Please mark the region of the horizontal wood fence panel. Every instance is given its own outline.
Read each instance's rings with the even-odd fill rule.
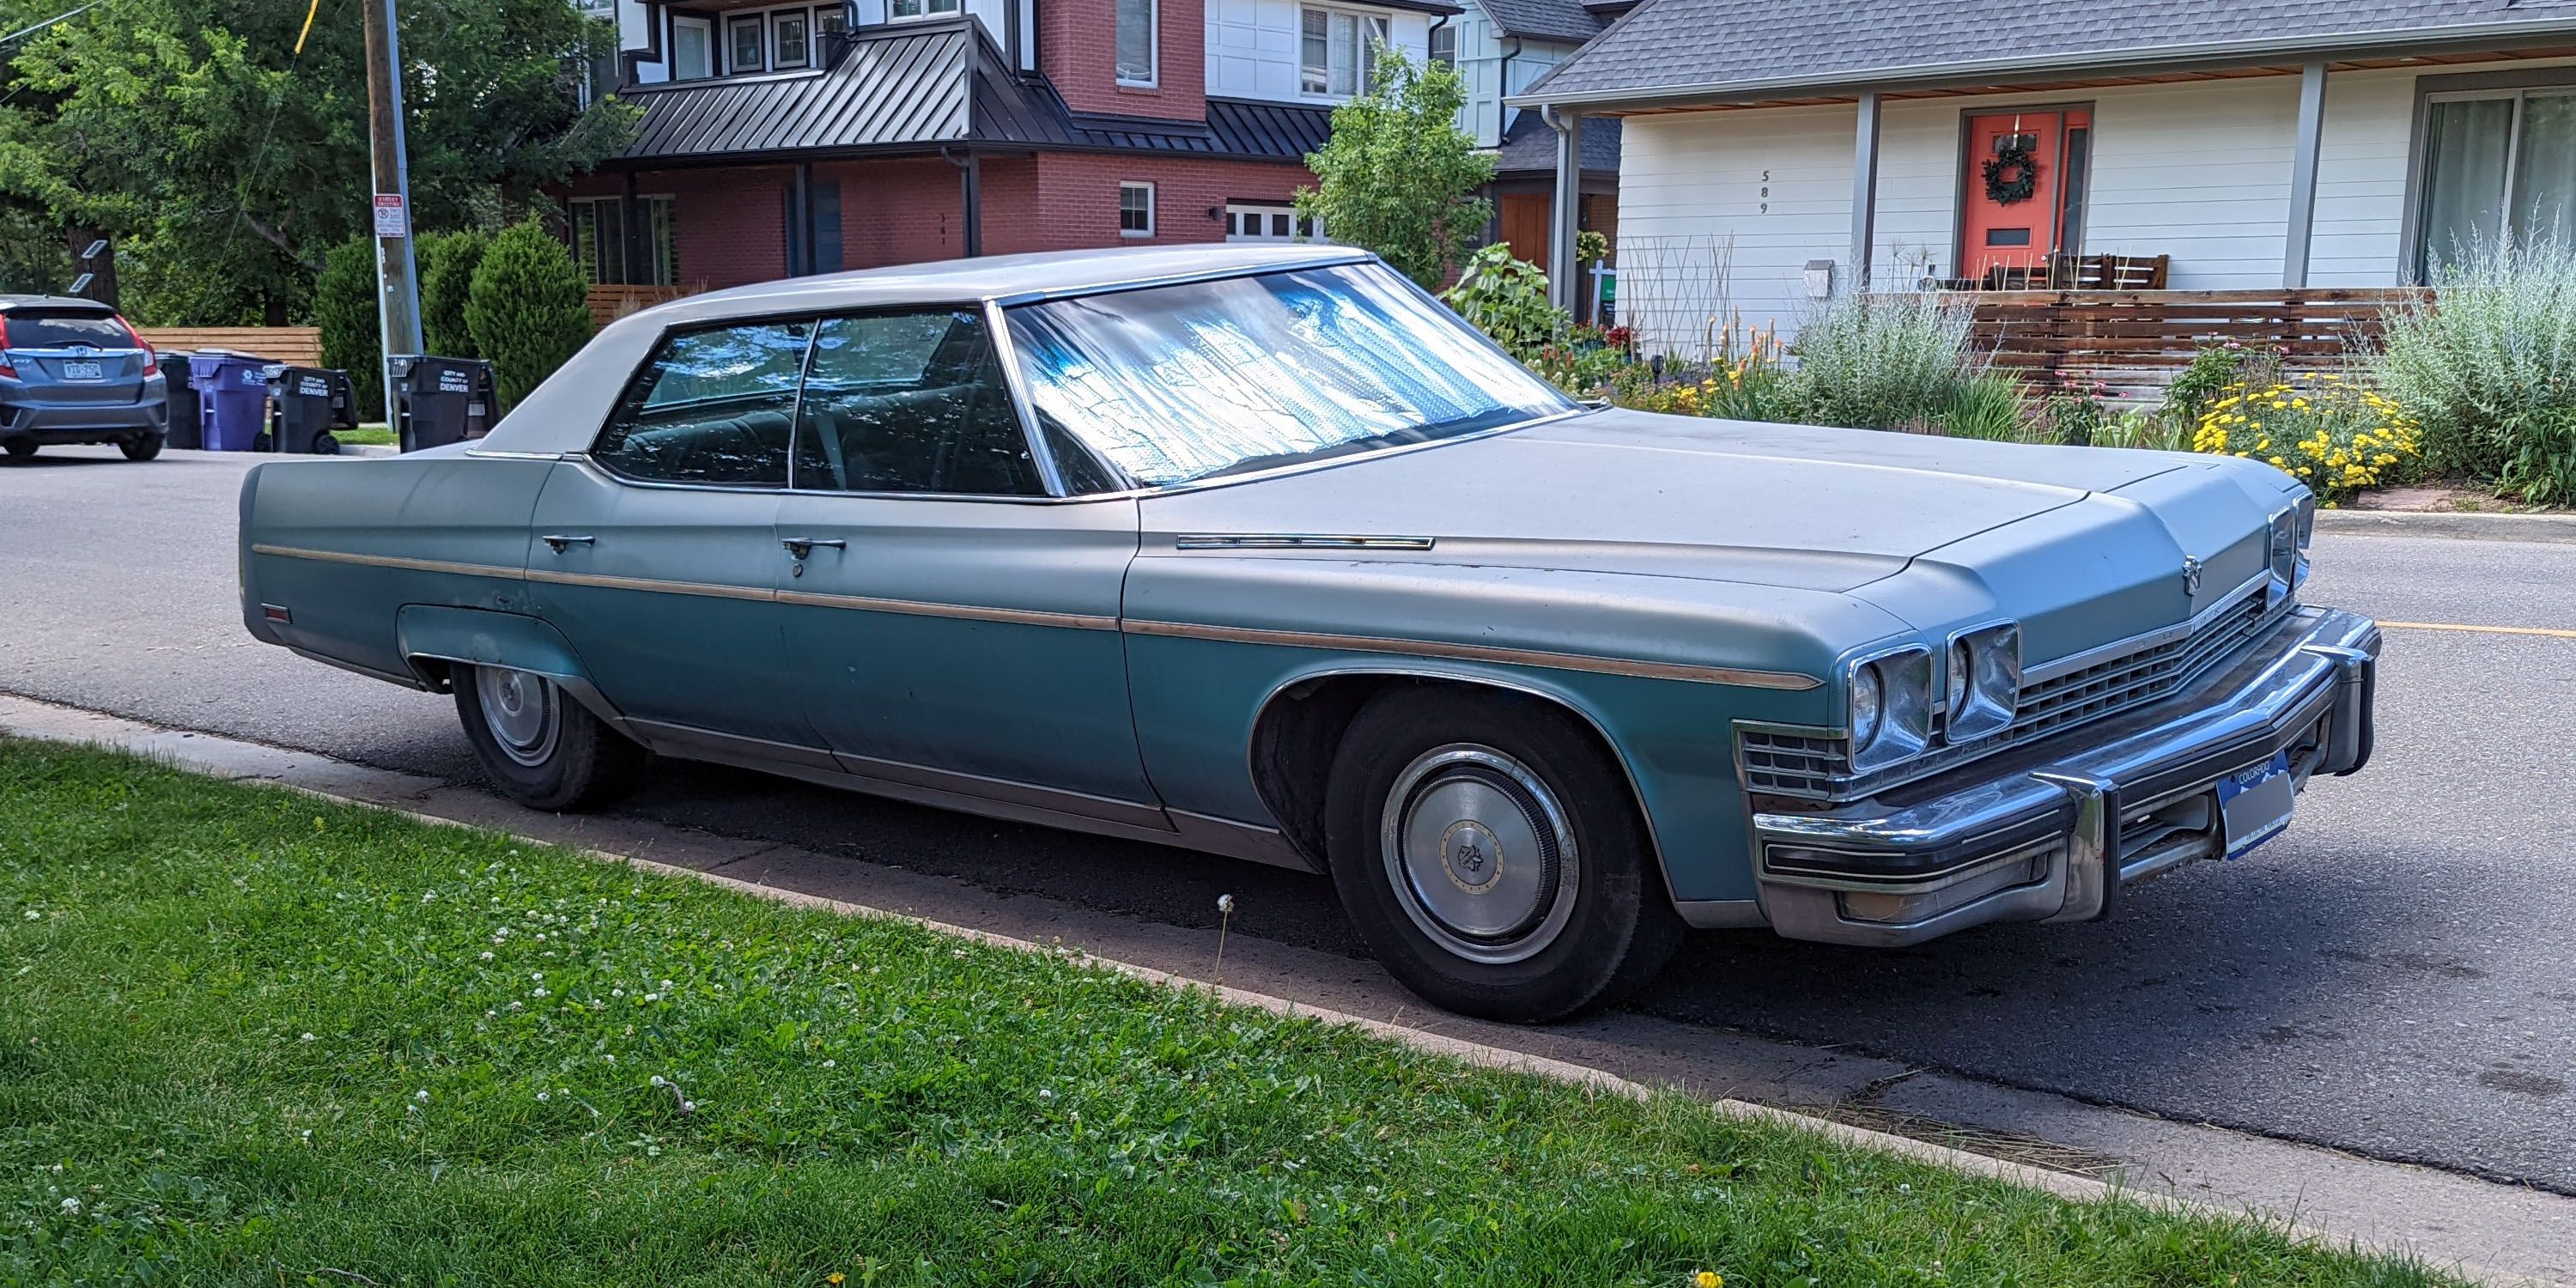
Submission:
[[[681,286],[649,286],[606,284],[595,284],[588,287],[586,301],[595,328],[604,327],[616,319],[654,305],[704,292],[707,288],[704,282]]]
[[[2134,396],[2153,397],[2205,344],[2229,342],[2278,350],[2296,368],[2328,367],[2349,363],[2377,336],[2385,308],[2423,300],[2423,292],[2404,289],[2321,289],[2292,291],[2028,291],[1963,293],[1954,297],[1972,305],[1971,343],[1995,365],[2040,383],[2067,386],[2104,386]]]
[[[226,350],[299,366],[321,366],[321,341],[318,327],[140,327],[135,330],[157,350],[201,351],[206,350]]]

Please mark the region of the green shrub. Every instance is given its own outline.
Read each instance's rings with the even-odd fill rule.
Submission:
[[[2420,455],[2420,427],[2396,402],[2340,373],[2306,373],[2268,385],[2240,384],[2228,387],[2203,414],[2194,431],[2192,449],[2264,461],[2295,476],[2329,504],[2359,490],[2383,485],[2413,469]]]
[[[1514,258],[1509,243],[1496,243],[1481,248],[1470,257],[1463,275],[1442,297],[1463,318],[1525,364],[1537,365],[1546,349],[1561,342],[1572,328],[1571,315],[1549,301],[1547,275],[1533,264]]]
[[[2561,506],[2576,504],[2576,412],[2562,406],[2526,412],[2504,427],[2505,435],[2517,445],[2512,456],[2506,461],[2498,476],[2499,485],[2533,503]]]
[[[1798,363],[1787,382],[1784,396],[1796,419],[1822,425],[1886,429],[1928,427],[1961,400],[1965,387],[1983,374],[1983,364],[1972,357],[1968,345],[1972,305],[1929,293],[1838,296],[1804,322],[1792,347]]]
[[[2378,389],[2422,425],[2425,453],[2431,466],[2500,482],[2511,467],[2517,487],[2552,486],[2541,481],[2576,476],[2565,428],[2576,413],[2576,248],[2539,240],[2474,245],[2436,273],[2431,300],[2392,307],[2383,314],[2382,337],[2368,364]]]
[[[372,239],[361,237],[329,249],[314,289],[313,317],[320,334],[323,365],[347,370],[362,420],[381,415],[384,402],[382,341],[376,270],[376,248]]]
[[[1936,420],[1948,436],[1993,441],[2017,441],[2024,437],[2027,413],[2024,387],[2018,378],[2000,371],[1986,371],[1959,386],[1948,407],[1939,413]]]
[[[489,247],[491,239],[479,231],[465,230],[423,237],[417,245],[424,344],[428,352],[448,357],[481,358],[465,315],[473,278]]]
[[[2166,388],[2164,406],[2177,425],[2194,426],[2231,385],[2267,386],[2278,381],[2283,363],[2279,351],[2263,346],[2248,346],[2232,341],[2203,341],[2190,364]]]
[[[2132,407],[2098,421],[2092,428],[2090,439],[2092,445],[2101,447],[2172,451],[2188,450],[2192,436],[2189,424],[2168,411]]]
[[[586,344],[592,332],[584,277],[561,242],[532,217],[495,237],[474,274],[464,312],[475,346],[492,364],[502,405],[512,406]]]

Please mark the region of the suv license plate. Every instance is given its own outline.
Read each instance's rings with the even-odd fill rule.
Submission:
[[[65,379],[78,380],[96,380],[104,378],[103,364],[98,361],[67,361],[62,364]]]
[[[2216,788],[2225,832],[2225,858],[2235,860],[2286,829],[2294,809],[2295,789],[2286,750],[2261,765],[2242,770],[2219,781]]]

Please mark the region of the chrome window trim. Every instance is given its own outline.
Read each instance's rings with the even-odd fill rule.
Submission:
[[[1367,549],[1429,551],[1435,547],[1436,538],[1429,536],[1384,536],[1305,534],[1219,534],[1195,533],[1178,535],[1174,538],[1175,548],[1183,551],[1237,549]]]

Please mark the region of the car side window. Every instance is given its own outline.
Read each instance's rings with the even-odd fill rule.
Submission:
[[[817,329],[795,428],[795,486],[801,490],[1019,496],[1045,494],[1042,482],[1005,383],[982,315],[970,309],[939,309],[827,317]]]
[[[667,335],[621,397],[611,421],[592,450],[592,458],[615,473],[643,480],[718,485],[782,487],[787,483],[789,451],[799,382],[815,327],[809,320],[750,323]]]

